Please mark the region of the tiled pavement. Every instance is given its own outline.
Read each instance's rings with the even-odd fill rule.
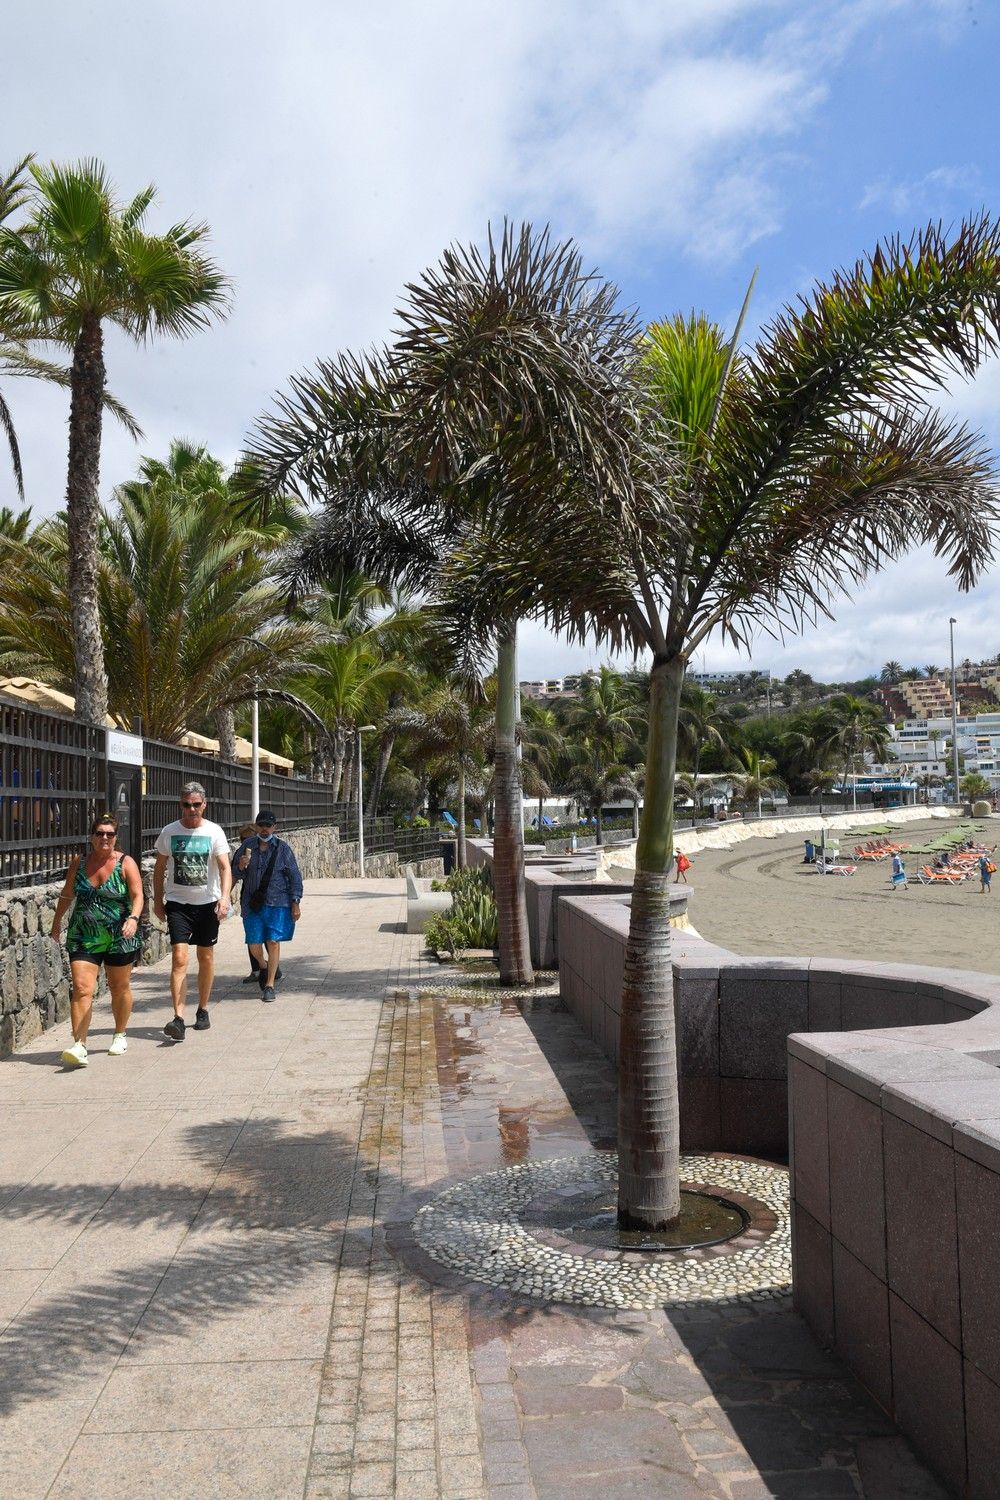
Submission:
[[[89,1070],[67,1075],[57,1065],[69,1028],[57,1027],[0,1069],[0,1496],[28,1497],[356,1497],[668,1497],[927,1500],[941,1492],[839,1365],[818,1350],[787,1305],[631,1313],[544,1307],[439,1274],[409,1243],[405,1225],[435,1184],[529,1158],[569,1155],[611,1145],[614,1097],[609,1069],[556,1004],[421,999],[420,939],[405,937],[402,882],[311,881],[278,1005],[262,1008],[255,988],[241,985],[244,957],[236,922],[223,933],[212,1030],[171,1047],[159,1030],[167,1016],[165,965],[136,975],[137,1010],[127,1057],[109,1059],[110,1013],[100,1009]]]

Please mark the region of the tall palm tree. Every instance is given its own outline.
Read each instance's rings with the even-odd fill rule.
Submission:
[[[78,717],[102,724],[107,708],[108,692],[98,598],[99,469],[105,388],[104,329],[110,323],[140,344],[159,333],[183,337],[204,326],[227,307],[227,282],[201,249],[207,227],[187,222],[155,235],[142,227],[156,191],[148,186],[122,207],[102,165],[92,160],[68,166],[30,164],[33,187],[26,219],[15,229],[0,224],[0,312],[20,316],[30,339],[56,343],[72,351],[67,491],[69,590],[74,648],[73,685]]]
[[[931,664],[923,666],[923,672],[928,679],[936,678],[939,675],[940,669],[937,665]]]
[[[544,797],[550,793],[559,763],[565,756],[564,730],[558,714],[551,706],[526,699],[521,706],[521,737],[522,755],[525,771],[531,765],[537,778],[538,814],[538,828],[543,827]]]
[[[652,657],[645,795],[626,952],[619,1062],[619,1220],[649,1229],[673,1222],[679,1212],[679,1136],[668,906],[678,717],[685,664],[714,630],[747,650],[760,626],[784,634],[833,611],[832,599],[914,545],[931,542],[961,589],[969,588],[993,555],[1000,520],[990,458],[981,440],[933,411],[926,398],[948,366],[971,372],[998,347],[1000,228],[984,215],[949,239],[933,225],[909,243],[889,242],[773,320],[750,350],[740,349],[742,315],[732,338],[697,314],[652,326],[644,354],[655,454],[668,453],[655,482],[645,483],[649,450],[639,453],[633,494],[610,505],[597,486],[575,486],[521,523],[533,546],[507,546],[499,532],[453,573],[453,596],[483,633],[500,612],[531,613],[581,639],[598,632],[612,649],[648,650]],[[601,569],[588,569],[595,534],[602,538]]]
[[[883,665],[879,678],[880,682],[884,684],[893,686],[899,683],[903,676],[903,666],[897,661],[889,661]]]
[[[577,251],[525,226],[505,229],[487,248],[453,247],[409,289],[393,345],[364,360],[345,355],[296,380],[276,413],[260,422],[248,455],[263,485],[275,492],[290,488],[323,502],[327,525],[316,535],[324,550],[323,566],[342,560],[395,583],[433,590],[443,561],[498,525],[511,537],[520,533],[524,514],[548,507],[573,475],[588,474],[612,502],[625,499],[638,416],[634,401],[622,398],[621,372],[633,357],[635,321],[618,307],[616,289],[584,271]],[[495,885],[502,978],[526,985],[532,981],[524,886],[523,832],[517,739],[516,611],[490,621],[497,652]]]

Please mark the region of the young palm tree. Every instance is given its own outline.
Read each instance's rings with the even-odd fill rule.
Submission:
[[[158,235],[142,228],[156,191],[148,186],[125,206],[118,204],[104,168],[94,160],[70,166],[30,164],[33,187],[26,220],[16,229],[0,225],[0,314],[19,317],[28,339],[57,343],[72,351],[67,492],[69,592],[74,648],[73,686],[78,717],[102,724],[107,708],[108,693],[98,599],[99,468],[105,387],[104,328],[111,323],[140,344],[158,333],[186,337],[225,311],[227,282],[199,247],[208,233],[204,225],[183,222]]]
[[[109,678],[110,711],[119,725],[127,729],[138,715],[148,736],[173,742],[185,730],[213,718],[220,706],[242,706],[258,688],[264,698],[293,699],[286,685],[322,634],[313,623],[286,621],[283,594],[268,580],[264,560],[243,534],[234,531],[229,504],[224,494],[193,507],[168,489],[154,489],[150,495],[120,493],[117,513],[102,513],[98,537],[98,599]],[[69,688],[74,680],[74,642],[69,609],[69,537],[63,517],[38,526],[24,543],[7,542],[0,577],[0,660],[3,672],[23,672]]]
[[[544,814],[544,797],[550,794],[561,759],[565,759],[565,739],[563,725],[556,711],[550,706],[526,699],[521,706],[521,740],[524,775],[527,791],[528,767],[533,768],[538,799],[538,828],[542,829]]]
[[[756,801],[758,821],[762,816],[762,803],[764,796],[771,795],[774,791],[783,789],[783,784],[780,778],[774,774],[776,769],[774,761],[769,757],[763,756],[757,751],[748,747],[741,747],[738,754],[744,770],[734,774],[740,785],[742,799],[746,802]]]
[[[719,709],[716,698],[695,684],[685,683],[682,690],[679,712],[679,748],[690,757],[693,784],[696,790],[695,799],[699,806],[703,805],[703,793],[699,795],[697,789],[703,750],[711,746],[729,752],[735,751],[738,743],[738,732],[735,722],[729,713]]]
[[[492,744],[495,730],[494,715],[488,703],[454,687],[446,687],[433,691],[421,707],[398,709],[393,716],[392,722],[395,734],[407,739],[416,755],[444,767],[457,783],[457,848],[459,869],[466,865],[466,788],[470,776],[482,779],[487,753]]]
[[[1000,231],[986,216],[962,227],[951,242],[933,226],[909,243],[889,242],[775,319],[747,351],[720,329],[696,314],[653,326],[646,349],[646,371],[658,445],[670,448],[669,483],[645,484],[641,466],[629,505],[609,505],[598,489],[580,485],[522,523],[532,547],[507,547],[498,533],[453,571],[453,593],[482,632],[499,613],[539,614],[551,625],[582,638],[596,633],[613,649],[649,650],[652,660],[644,809],[637,849],[622,1003],[619,1105],[619,1218],[624,1224],[653,1229],[673,1221],[679,1210],[679,1145],[668,892],[679,706],[686,662],[713,631],[747,650],[760,627],[781,635],[832,611],[834,598],[913,546],[931,542],[961,589],[969,588],[993,555],[1000,521],[991,460],[979,438],[942,418],[926,401],[948,366],[970,373],[998,347]],[[616,566],[587,569],[595,534]]]

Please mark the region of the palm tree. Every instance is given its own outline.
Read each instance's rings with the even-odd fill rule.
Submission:
[[[900,662],[894,661],[889,661],[882,667],[879,680],[884,684],[895,686],[903,678],[903,668]]]
[[[832,751],[839,751],[843,759],[843,784],[846,791],[852,768],[856,767],[858,758],[869,752],[877,759],[883,759],[889,736],[889,727],[877,706],[871,702],[846,694],[835,696],[823,712],[823,726],[821,734],[825,746]]]
[[[506,546],[498,530],[453,575],[453,596],[484,634],[499,612],[537,613],[551,626],[581,638],[598,632],[611,648],[652,654],[646,788],[626,951],[619,1061],[619,1219],[648,1230],[674,1221],[679,1209],[679,1139],[668,907],[678,718],[685,665],[710,633],[717,630],[746,650],[761,626],[784,634],[831,612],[833,598],[914,545],[932,541],[960,588],[969,588],[993,554],[1000,516],[989,456],[979,439],[929,408],[925,392],[938,386],[943,365],[971,371],[998,346],[1000,230],[986,215],[962,227],[951,242],[933,225],[907,245],[893,240],[773,320],[750,351],[739,349],[742,315],[732,338],[697,314],[653,326],[646,347],[652,445],[637,456],[633,493],[610,504],[599,487],[582,483],[523,519],[532,547]],[[601,536],[601,568],[588,570],[594,536]]]
[[[260,557],[274,556],[302,526],[302,514],[289,504],[271,517],[252,519],[240,508],[232,474],[205,447],[182,440],[173,441],[166,461],[145,456],[140,462],[137,477],[116,488],[117,499],[143,514],[155,494],[166,497],[169,504],[205,511],[212,516],[216,537],[230,536],[241,539],[244,549]],[[220,703],[213,718],[222,758],[236,759],[235,706]],[[231,569],[241,567],[241,554],[232,552],[225,566]]]
[[[32,513],[30,507],[25,507],[16,513],[8,507],[3,505],[0,509],[0,538],[11,541],[22,542],[30,535]]]
[[[544,797],[550,793],[557,766],[565,754],[563,727],[555,708],[526,699],[521,706],[521,736],[522,756],[525,772],[531,766],[537,778],[538,814],[538,828],[543,826]]]
[[[488,703],[452,686],[434,690],[421,707],[397,709],[392,717],[395,734],[407,738],[417,754],[429,762],[429,768],[444,767],[457,783],[458,814],[457,821],[457,851],[459,868],[466,865],[466,786],[470,776],[482,777],[486,758],[494,733],[494,716]]]
[[[114,720],[125,729],[140,715],[147,736],[170,741],[214,716],[220,706],[241,706],[258,690],[266,698],[290,699],[287,683],[322,634],[313,623],[286,621],[283,595],[269,579],[261,549],[247,540],[260,534],[235,531],[225,495],[193,506],[167,488],[154,488],[150,494],[118,492],[118,511],[101,513],[98,537],[98,602],[109,677],[109,706]],[[44,522],[25,541],[5,543],[5,565],[0,571],[0,661],[4,672],[20,671],[69,688],[74,680],[74,644],[69,605],[69,538],[65,517]]]
[[[679,711],[678,730],[679,751],[690,757],[695,799],[699,806],[703,805],[703,792],[699,795],[698,788],[702,751],[710,745],[729,753],[736,748],[738,737],[736,722],[728,712],[719,709],[716,698],[695,684],[685,683],[682,689]]]
[[[105,384],[104,327],[110,323],[141,344],[157,333],[185,337],[224,312],[227,282],[199,247],[207,233],[205,226],[185,222],[156,235],[142,225],[156,192],[149,186],[124,206],[118,204],[104,168],[94,160],[71,166],[30,164],[33,186],[26,219],[16,230],[0,225],[0,314],[20,317],[27,339],[56,343],[72,351],[67,492],[69,591],[74,651],[73,685],[78,718],[103,724],[108,697],[98,596],[99,469]]]
[[[762,803],[763,797],[783,788],[782,780],[774,774],[775,764],[773,760],[748,747],[741,747],[738,754],[744,768],[742,772],[735,773],[735,779],[739,780],[743,800],[747,802],[756,801],[758,821],[762,816]]]
[[[923,667],[923,672],[928,679],[936,678],[939,675],[940,669],[937,665],[929,664]]]
[[[249,455],[263,485],[275,493],[289,488],[322,501],[327,510],[312,560],[321,570],[344,561],[380,579],[433,591],[444,561],[499,526],[509,538],[521,532],[523,515],[547,507],[573,475],[588,474],[612,501],[624,499],[636,422],[635,402],[622,399],[621,371],[633,357],[635,320],[617,307],[617,290],[584,272],[576,249],[523,228],[507,227],[486,249],[453,247],[408,290],[398,338],[390,347],[362,360],[347,356],[322,364],[315,375],[297,378],[275,415],[260,422]],[[521,985],[532,982],[524,886],[523,832],[517,739],[516,612],[505,612],[489,621],[497,652],[495,885],[502,978]],[[463,644],[474,655],[480,639],[466,630]]]

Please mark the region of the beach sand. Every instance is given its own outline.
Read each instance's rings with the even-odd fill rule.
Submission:
[[[1000,974],[1000,872],[993,880],[992,894],[980,894],[978,875],[956,887],[922,886],[912,878],[927,858],[903,852],[910,883],[905,891],[891,889],[889,861],[859,864],[854,877],[822,876],[803,862],[803,837],[752,840],[726,850],[704,850],[694,855],[688,879],[692,892],[687,913],[692,925],[703,937],[739,955],[823,956],[944,966]],[[919,847],[942,835],[947,825],[934,822],[908,825],[897,832],[900,841]],[[980,836],[988,846],[1000,842],[1000,818],[985,821],[986,832]],[[841,859],[848,862],[858,837],[841,833]]]

